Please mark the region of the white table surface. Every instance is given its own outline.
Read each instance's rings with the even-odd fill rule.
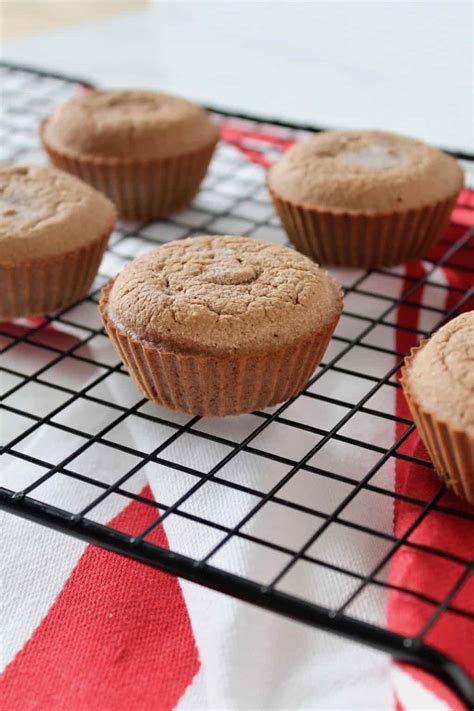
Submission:
[[[148,86],[178,93],[205,103],[266,116],[331,127],[380,127],[407,133],[448,148],[473,150],[472,66],[472,3],[458,0],[410,2],[368,2],[154,2],[147,9],[126,13],[101,22],[89,23],[1,43],[4,59],[80,76],[104,86]]]

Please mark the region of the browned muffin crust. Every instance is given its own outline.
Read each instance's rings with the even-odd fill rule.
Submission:
[[[108,316],[119,329],[131,336],[167,350],[180,353],[222,355],[238,352],[244,354],[276,349],[320,331],[337,319],[342,309],[342,295],[339,286],[328,274],[304,256],[287,248],[247,238],[226,236],[199,236],[167,244],[133,261],[116,278],[108,297]]]
[[[297,205],[334,211],[387,213],[416,209],[445,200],[457,194],[463,186],[464,174],[456,160],[444,153],[418,140],[389,132],[352,130],[321,132],[308,140],[294,145],[269,169],[268,182],[271,191],[281,198]]]
[[[426,411],[437,418],[469,432],[474,436],[474,310],[460,315],[441,328],[416,352],[405,372],[405,380],[404,387],[408,389],[409,395]]]
[[[217,141],[219,131],[217,126],[202,108],[184,99],[159,92],[134,90],[86,91],[66,101],[46,122],[43,129],[43,139],[52,149],[66,154],[136,161],[163,159],[197,151]]]
[[[0,262],[13,263],[57,256],[89,245],[96,240],[110,233],[116,218],[115,208],[110,200],[78,179],[54,168],[35,166],[0,166]]]

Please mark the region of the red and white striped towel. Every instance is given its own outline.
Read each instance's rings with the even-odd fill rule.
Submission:
[[[164,711],[168,709],[392,709],[461,709],[460,702],[434,679],[411,668],[396,665],[385,655],[283,618],[20,519],[5,514],[3,521],[2,572],[3,584],[2,663],[1,692],[5,711],[43,710],[54,711]],[[433,610],[414,598],[379,588],[361,596],[351,613],[405,633],[420,630]],[[442,599],[453,584],[457,573],[450,564],[435,563],[418,549],[402,546],[391,563],[389,581]],[[473,559],[473,524],[432,511],[415,533],[416,542],[445,547],[464,559]],[[421,510],[406,501],[366,495],[356,499],[350,514],[353,520],[370,520],[401,536]],[[431,631],[429,639],[474,675],[474,623],[448,614]],[[380,473],[379,483],[420,500],[429,500],[439,485],[433,474],[400,459],[390,460]],[[334,532],[319,541],[318,556],[327,560],[339,553],[354,570],[371,568],[383,552],[373,538],[351,540],[335,525]],[[263,548],[250,550],[235,542],[222,548],[213,564],[244,575],[271,575],[282,563]],[[215,542],[211,528],[197,533],[196,525],[171,516],[155,533],[155,541],[180,551],[206,552]],[[303,517],[294,521],[276,507],[250,521],[250,532],[297,545],[311,534]],[[102,520],[130,533],[143,531],[157,512],[135,501],[125,506],[122,497],[108,497],[101,511]],[[205,485],[205,497],[193,497],[190,506],[214,520],[238,521],[250,506],[244,495],[229,508],[224,488]],[[134,480],[135,491],[162,501],[173,501],[181,494],[181,478],[167,476],[166,466],[145,466]],[[256,464],[244,455],[225,475],[268,488],[280,474],[274,462]],[[206,472],[215,453],[202,438],[177,439],[173,456]],[[331,450],[320,449],[318,465],[367,472],[366,462],[358,462],[350,450],[333,442]],[[350,422],[350,435],[385,444],[396,440],[400,425],[381,419],[369,434],[364,423]],[[387,387],[377,395],[378,406],[393,414],[409,417],[402,393]],[[66,491],[62,480],[53,477],[48,484],[54,503],[68,508],[80,493],[72,479]],[[5,457],[2,484],[18,489],[26,463],[13,457]],[[407,351],[415,340],[403,330],[386,329],[385,344],[392,350]],[[328,575],[313,582],[321,598],[348,594]],[[396,322],[424,328],[422,310],[400,306]],[[122,433],[143,450],[143,439],[156,437],[152,429],[136,430],[127,418]],[[333,510],[336,482],[330,481],[317,492],[319,509]],[[306,447],[305,441],[280,442],[277,427],[259,441],[263,447]],[[466,287],[464,273],[441,268],[430,279]],[[287,495],[303,501],[312,495],[308,478],[298,477]],[[244,432],[249,423],[245,416],[211,423],[214,429],[239,428]],[[303,569],[286,582],[289,591],[311,580],[312,571]],[[473,580],[460,591],[459,607],[474,607]],[[416,433],[406,442],[404,451],[426,457]],[[96,448],[86,463],[89,471],[97,471],[104,465]],[[427,265],[418,262],[403,269],[407,277],[422,275]],[[429,287],[415,294],[420,304],[431,303],[433,295]],[[344,400],[357,402],[360,396],[346,380]],[[465,225],[472,213],[459,209],[453,219]],[[31,446],[50,447],[39,430]],[[464,505],[447,493],[443,503],[457,507]],[[473,194],[466,191],[461,200],[473,206]],[[439,289],[440,299],[451,298],[449,291]],[[458,228],[453,224],[448,235],[457,236]],[[400,293],[412,282],[400,283]]]

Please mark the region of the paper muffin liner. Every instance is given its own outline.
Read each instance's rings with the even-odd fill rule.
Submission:
[[[61,152],[51,147],[45,140],[43,123],[40,130],[40,135],[43,146],[52,164],[58,168],[74,175],[108,196],[115,204],[121,218],[127,220],[147,220],[164,217],[187,206],[195,196],[206,173],[217,143],[217,139],[198,150],[174,157],[154,160],[139,161],[83,156],[69,152]]]
[[[113,283],[112,279],[102,290],[99,309],[105,329],[134,382],[147,399],[171,409],[194,415],[217,416],[234,415],[250,412],[280,403],[301,392],[322,358],[339,319],[340,314],[329,324],[309,338],[301,339],[281,349],[252,354],[216,356],[181,354],[168,351],[129,335],[118,328],[108,316],[107,311],[108,296]]]
[[[418,347],[412,349],[402,369],[401,381],[406,399],[421,438],[429,453],[438,476],[445,486],[459,496],[474,504],[474,435],[441,419],[426,410],[414,396],[411,390],[407,376],[408,371],[416,354],[428,342],[424,339]]]
[[[288,237],[297,249],[321,264],[350,267],[367,268],[400,264],[423,257],[442,236],[459,193],[435,204],[405,211],[382,214],[370,213],[341,212],[312,208],[285,201],[269,187],[273,202]]]
[[[46,258],[36,258],[16,264],[12,263],[0,263],[0,282],[2,286],[0,293],[0,320],[44,315],[64,308],[82,299],[88,291],[97,273],[111,230],[87,245],[60,255]]]

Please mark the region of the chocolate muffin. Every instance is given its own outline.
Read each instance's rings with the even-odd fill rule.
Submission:
[[[68,100],[49,118],[42,124],[40,133],[43,145],[54,165],[77,176],[108,195],[116,205],[122,218],[144,220],[163,217],[188,205],[196,194],[205,175],[218,139],[219,129],[203,109],[184,99],[158,92],[133,90],[109,90],[105,91],[87,91]]]
[[[81,299],[87,292],[95,276],[116,218],[114,206],[105,196],[73,177],[53,168],[26,166],[7,166],[0,169],[0,319],[6,319],[45,314],[65,307]]]
[[[402,383],[405,395],[421,438],[429,452],[438,475],[445,486],[474,504],[474,310],[459,316],[445,325],[428,340],[424,341],[407,357],[402,374]]]
[[[307,141],[295,144],[269,170],[267,182],[274,204],[289,238],[298,249],[320,263],[363,268],[402,263],[422,257],[441,238],[463,183],[463,170],[452,157],[415,139],[381,131],[328,131],[319,133]]]
[[[100,305],[101,315],[107,332],[138,387],[148,399],[173,409],[197,415],[228,415],[248,412],[281,402],[299,393],[322,358],[342,311],[342,292],[334,280],[306,257],[286,248],[248,238],[219,236],[199,236],[166,244],[134,260],[103,289]]]

